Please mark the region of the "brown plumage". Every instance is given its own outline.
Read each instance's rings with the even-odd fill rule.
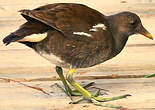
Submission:
[[[17,41],[26,45],[34,49],[38,53],[56,65],[64,67],[81,68],[89,67],[103,62],[119,54],[124,47],[129,36],[133,34],[140,33],[150,38],[152,38],[144,28],[141,23],[140,18],[136,14],[129,12],[123,12],[115,15],[109,16],[105,16],[99,12],[95,10],[84,5],[79,4],[67,3],[59,3],[55,4],[51,4],[39,7],[33,10],[21,10],[21,15],[28,21],[24,24],[16,31],[7,36],[3,41],[6,44]],[[37,42],[29,41],[22,41],[22,39],[29,35],[34,34],[41,34],[43,33],[47,33],[47,37],[42,40]],[[58,61],[53,61],[53,59],[56,60]]]

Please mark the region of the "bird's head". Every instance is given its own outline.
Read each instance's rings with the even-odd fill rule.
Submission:
[[[124,36],[129,36],[135,34],[141,34],[147,37],[148,38],[153,40],[153,38],[151,34],[144,28],[139,17],[139,16],[136,15],[136,14],[129,12],[123,12],[119,13],[115,15],[109,16],[109,17],[111,21],[115,21],[110,23],[110,21],[109,22],[112,27],[112,30],[114,30],[115,33],[119,32],[120,33],[126,35]],[[116,30],[113,29],[118,29]]]

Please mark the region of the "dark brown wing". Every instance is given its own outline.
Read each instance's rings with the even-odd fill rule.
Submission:
[[[90,33],[89,29],[90,29],[95,25],[101,23],[108,27],[108,24],[106,18],[100,13],[99,12],[84,5],[79,4],[75,4],[69,3],[71,4],[62,3],[64,4],[51,4],[40,7],[33,10],[22,10],[20,11],[22,16],[26,18],[28,20],[34,19],[44,23],[47,25],[51,26],[51,27],[60,32],[66,36],[71,37],[73,36],[73,32],[83,32]]]

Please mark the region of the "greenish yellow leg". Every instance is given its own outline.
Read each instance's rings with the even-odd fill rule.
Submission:
[[[82,98],[81,98],[76,101],[77,103],[84,99],[85,98],[86,99],[90,101],[96,105],[106,107],[115,108],[119,109],[123,107],[119,106],[116,106],[108,104],[104,104],[100,103],[100,101],[103,102],[116,100],[120,99],[128,97],[126,96],[131,96],[129,94],[121,96],[114,97],[108,98],[99,97],[91,95],[91,93],[90,93],[82,87],[77,83],[74,81],[72,77],[73,77],[73,74],[75,70],[74,69],[70,69],[67,75],[67,79],[70,84],[84,96],[84,98]]]
[[[75,101],[70,103],[71,104],[76,104],[80,102],[86,98],[82,97],[80,98]],[[93,96],[95,97],[99,96],[100,92],[100,89],[94,93]]]
[[[71,96],[81,96],[82,95],[79,91],[75,90],[71,90],[71,89],[68,84],[64,77],[62,68],[58,66],[56,66],[56,71],[58,74],[60,78],[60,79],[62,82],[64,86],[65,87],[63,87],[58,84],[56,84],[58,88],[59,87],[61,89],[71,98]],[[94,84],[94,82],[90,82],[92,83],[89,83],[83,86],[83,88],[86,88]]]
[[[75,90],[72,91],[72,95],[75,96],[82,96],[82,95],[79,91],[75,89]],[[82,87],[86,89],[87,88],[93,85],[94,83],[95,82],[90,82],[90,83],[82,85]],[[97,94],[100,94],[100,90],[99,93]],[[93,94],[95,94],[94,92]]]
[[[68,78],[66,78],[71,85],[82,94],[85,98],[90,99],[91,98],[91,94],[77,83],[74,81],[72,77],[75,70],[74,69],[70,69],[66,77]]]
[[[71,97],[72,91],[65,79],[63,73],[62,68],[58,66],[56,66],[56,71],[58,74],[60,78],[60,79],[62,82],[65,88],[65,89],[59,85],[58,84],[56,85],[60,88],[72,99]]]

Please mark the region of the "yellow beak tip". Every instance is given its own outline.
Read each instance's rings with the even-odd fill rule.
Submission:
[[[145,34],[146,37],[152,40],[153,40],[153,38],[151,34],[149,33]]]

